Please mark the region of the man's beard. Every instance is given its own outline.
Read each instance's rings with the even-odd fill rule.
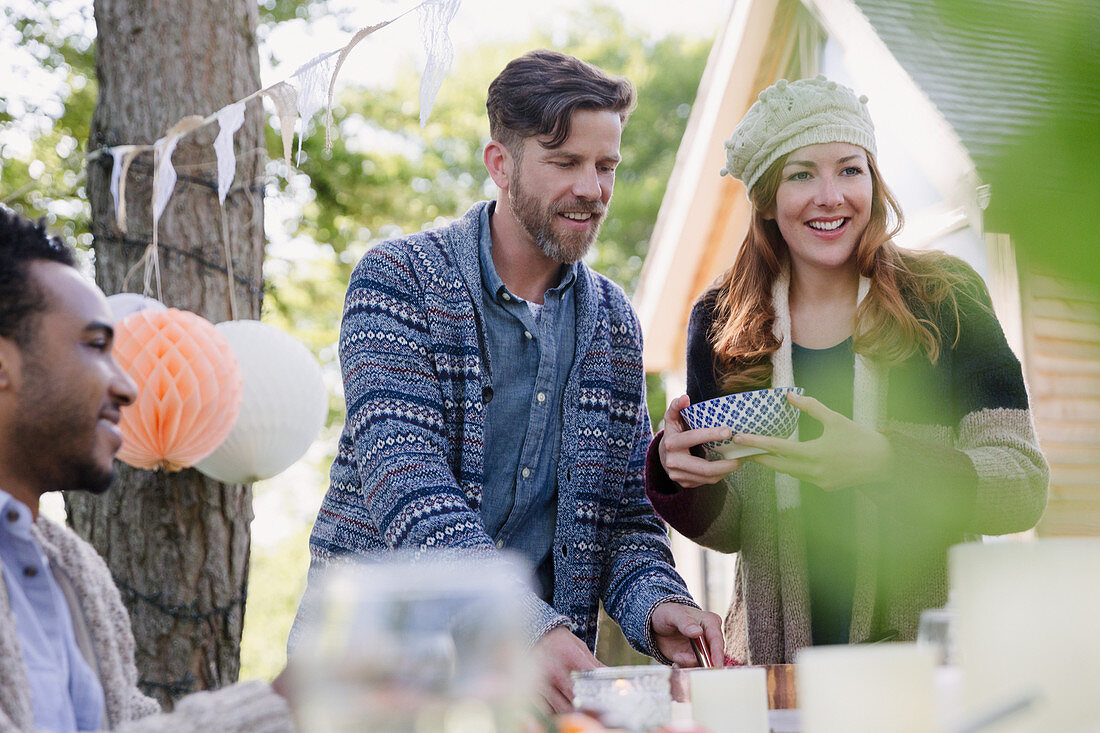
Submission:
[[[602,220],[607,210],[601,201],[575,200],[571,202],[543,204],[533,196],[527,196],[521,182],[521,177],[515,176],[509,189],[508,204],[513,215],[546,256],[555,261],[567,264],[575,263],[583,258],[597,238]],[[586,232],[555,232],[553,226],[557,214],[564,211],[581,213],[585,212],[592,213],[595,224]]]
[[[81,490],[101,495],[110,487],[115,477],[114,462],[108,467],[100,466],[94,457],[95,427],[87,425],[88,417],[69,401],[63,387],[51,383],[48,370],[30,355],[25,362],[30,376],[25,384],[22,407],[12,433],[12,439],[26,458],[28,468],[34,472],[44,491]]]
[[[116,473],[114,469],[114,462],[112,468],[106,471],[93,463],[88,462],[82,465],[73,466],[74,484],[69,488],[73,490],[86,491],[95,495],[103,494],[110,488],[114,481]]]
[[[37,473],[43,489],[47,491],[76,490],[85,491],[100,495],[109,489],[115,477],[114,462],[108,469],[101,466],[88,451],[76,449],[76,442],[66,442],[69,437],[77,437],[54,420],[50,424],[22,425],[20,442],[25,448],[25,455],[32,456],[31,463],[37,464]]]

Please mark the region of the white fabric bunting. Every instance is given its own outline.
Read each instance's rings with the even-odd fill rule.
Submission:
[[[113,162],[110,185],[118,229],[126,231],[126,193],[128,168],[137,154],[150,150],[154,151],[153,193],[153,257],[155,262],[157,224],[173,192],[177,176],[171,159],[179,138],[199,127],[217,121],[221,127],[213,145],[217,156],[217,184],[219,200],[223,204],[235,177],[236,160],[234,155],[233,136],[243,123],[245,103],[264,94],[272,99],[279,117],[284,159],[290,167],[294,135],[299,117],[303,120],[298,149],[298,163],[306,124],[325,103],[326,152],[332,152],[332,108],[336,79],[351,50],[365,37],[417,9],[419,17],[421,38],[428,54],[419,92],[421,128],[426,124],[439,89],[453,62],[454,52],[448,29],[462,0],[425,0],[392,19],[359,30],[343,48],[318,56],[298,69],[292,77],[296,83],[282,81],[230,104],[207,117],[191,116],[183,118],[152,146],[128,144],[102,148],[89,155],[89,161],[98,155],[110,154]]]
[[[174,189],[177,177],[171,158],[180,137],[203,124],[203,118],[199,116],[189,116],[184,118],[169,130],[166,135],[154,143],[154,179],[152,205],[153,209],[153,229],[155,230]]]
[[[153,220],[155,228],[168,202],[178,177],[171,162],[171,156],[178,142],[178,136],[161,137],[154,145],[154,165],[156,169],[153,192]]]
[[[297,82],[297,108],[300,124],[298,136],[298,147],[295,165],[300,166],[303,140],[307,132],[306,128],[310,120],[324,104],[329,79],[332,73],[333,59],[337,52],[329,52],[318,56],[298,69],[292,76]]]
[[[297,119],[297,104],[298,92],[296,88],[287,82],[280,82],[265,90],[265,94],[274,102],[280,122],[280,128],[283,145],[284,158],[289,168],[291,164],[291,154],[294,131]]]
[[[228,105],[217,112],[217,119],[219,126],[219,132],[213,144],[217,158],[217,184],[219,201],[224,207],[224,202],[229,189],[235,176],[236,162],[234,151],[233,135],[243,125],[245,105],[242,101]]]
[[[126,232],[126,210],[125,202],[126,174],[133,159],[141,148],[135,145],[123,145],[110,148],[113,160],[111,183],[111,192],[115,205],[116,223],[121,232]]]
[[[438,91],[451,68],[454,56],[454,49],[448,31],[449,25],[458,9],[461,0],[428,0],[417,7],[420,24],[420,33],[427,55],[425,69],[422,75],[419,93],[420,115],[420,127],[424,127],[429,117]]]

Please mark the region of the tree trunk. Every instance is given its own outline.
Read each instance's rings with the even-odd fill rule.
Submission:
[[[65,500],[70,524],[104,555],[130,611],[136,640],[136,659],[142,688],[168,706],[191,690],[218,688],[237,680],[249,556],[252,498],[250,485],[222,485],[193,470],[172,473],[140,471],[118,463],[119,478],[104,496],[73,494]],[[259,63],[256,34],[257,6],[254,0],[96,0],[98,98],[91,128],[90,150],[126,143],[151,144],[185,115],[206,115],[259,89]],[[182,138],[172,158],[180,179],[159,224],[161,291],[152,293],[167,305],[191,310],[217,323],[232,318],[221,212],[216,190],[216,165],[212,142],[219,129],[215,123]],[[112,159],[106,154],[88,165],[87,189],[92,211],[96,280],[105,292],[141,291],[144,269],[138,264],[152,236],[151,205],[152,154],[143,152],[131,165],[128,176],[126,234],[116,227],[110,184]],[[237,175],[223,210],[233,266],[236,318],[259,318],[262,292],[263,226],[263,121],[259,101],[250,102],[243,127],[236,133]]]

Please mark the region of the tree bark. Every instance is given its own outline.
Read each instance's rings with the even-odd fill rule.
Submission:
[[[140,471],[118,463],[119,477],[104,496],[74,494],[66,498],[69,523],[104,555],[130,611],[136,639],[136,658],[142,687],[168,707],[186,692],[220,687],[237,680],[250,546],[251,486],[220,484],[191,469],[175,473]],[[90,150],[118,144],[151,144],[185,115],[206,115],[260,88],[255,0],[96,0],[98,98],[91,128]],[[262,109],[258,101],[248,104],[244,126],[236,133],[237,175],[222,212],[216,192],[216,165],[212,142],[218,131],[215,123],[182,138],[172,158],[180,179],[159,224],[161,286],[152,293],[167,305],[190,310],[215,322],[236,318],[259,318],[262,294],[263,226],[262,172],[264,162]],[[141,291],[144,271],[139,262],[152,237],[151,200],[152,154],[144,153],[134,160],[128,174],[126,233],[117,228],[110,186],[112,159],[106,154],[88,163],[87,189],[92,211],[96,280],[105,292]],[[234,275],[235,314],[230,304],[223,227],[227,230]]]

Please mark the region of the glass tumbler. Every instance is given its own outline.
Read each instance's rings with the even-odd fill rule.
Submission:
[[[932,647],[936,657],[936,663],[942,665],[951,664],[953,660],[952,637],[952,623],[954,619],[954,611],[949,607],[928,609],[921,611],[916,639],[917,643]]]

